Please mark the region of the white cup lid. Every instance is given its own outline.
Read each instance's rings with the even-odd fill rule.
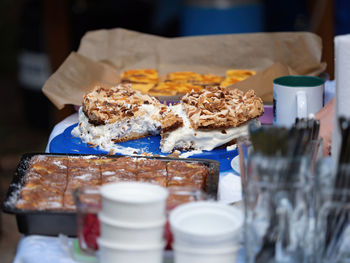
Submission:
[[[170,214],[169,221],[174,234],[179,233],[192,237],[200,237],[202,240],[207,239],[207,240],[221,238],[234,235],[240,230],[243,224],[243,213],[237,208],[227,205],[214,202],[207,202],[197,202],[189,203],[176,207]]]

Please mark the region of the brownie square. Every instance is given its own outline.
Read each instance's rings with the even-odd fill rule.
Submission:
[[[100,169],[99,167],[100,165],[97,160],[96,158],[80,157],[69,157],[68,162],[68,174],[74,172],[81,170],[88,171],[89,171],[92,173],[98,173]]]
[[[153,183],[162,186],[166,187],[167,183],[167,175],[166,162],[160,160],[152,159],[139,159],[138,164],[138,172],[137,177],[138,181]]]
[[[71,188],[74,189],[81,186],[85,184],[94,185],[101,185],[101,177],[100,166],[99,162],[97,158],[84,158],[70,157],[68,163],[67,188]]]
[[[134,177],[130,177],[118,175],[104,176],[102,174],[102,185],[109,183],[125,182],[129,182],[136,181],[136,176]]]
[[[156,177],[156,176],[152,177],[143,177],[138,180],[141,182],[145,182],[154,184],[165,187],[167,186],[167,181],[166,177],[160,176]]]
[[[38,177],[31,176],[26,179],[25,187],[29,188],[33,188],[37,186],[40,187],[44,188],[53,192],[62,193],[65,191],[67,184],[67,180],[66,175],[56,175],[58,174],[54,175],[55,179],[51,180],[46,178]]]
[[[72,210],[72,211],[76,209],[76,205],[75,204],[73,195],[71,191],[66,192],[63,196],[63,209],[66,210]]]
[[[201,189],[205,189],[206,179],[208,175],[208,168],[204,165],[197,163],[189,163],[181,161],[170,161],[167,166],[168,178],[168,182],[167,186],[192,186]]]
[[[62,198],[57,198],[53,200],[52,199],[46,200],[40,199],[42,200],[38,200],[35,202],[31,202],[23,200],[19,200],[16,207],[19,209],[36,210],[61,210],[62,208]]]
[[[101,176],[102,184],[112,182],[133,181],[137,181],[137,162],[135,158],[129,157],[122,157],[120,158],[111,158],[103,162],[100,167],[101,169]]]
[[[101,184],[101,180],[100,171],[95,171],[87,170],[81,169],[83,170],[75,170],[73,171],[69,170],[68,178],[68,182],[67,186],[73,184],[79,184],[85,185],[83,184],[94,185],[99,185]]]
[[[68,159],[65,157],[49,156],[45,156],[37,155],[32,158],[30,162],[28,171],[34,172],[43,176],[49,176],[52,174],[59,173],[63,173],[63,174],[67,173],[67,169]]]
[[[39,210],[50,209],[48,210],[62,208],[63,193],[54,192],[40,186],[30,188],[24,187],[20,194],[21,198],[15,207],[25,209],[35,209]]]

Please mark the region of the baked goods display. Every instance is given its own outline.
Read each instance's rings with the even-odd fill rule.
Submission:
[[[132,85],[133,89],[138,90],[145,94],[151,89],[156,86],[156,85],[159,81],[158,73],[156,70],[152,69],[142,69],[134,70],[136,69],[133,69],[125,71],[121,74],[121,83],[125,83],[130,84]]]
[[[218,87],[212,87],[197,93],[193,92],[187,94],[182,98],[180,103],[172,107],[172,111],[182,117],[183,125],[173,130],[162,133],[161,148],[163,152],[171,152],[175,149],[180,150],[203,150],[210,151],[248,133],[247,126],[247,122],[257,118],[264,112],[262,100],[255,96],[253,89],[245,93],[236,89],[232,90]]]
[[[224,80],[220,83],[220,86],[225,87],[231,86],[232,85],[240,81],[242,81],[251,76],[255,75],[256,73],[255,71],[251,70],[244,70],[234,69],[230,69],[226,71],[226,76]]]
[[[102,131],[96,129],[93,134],[86,130],[82,131],[87,135],[90,135],[94,137],[87,138],[87,141],[91,141],[99,136],[101,140],[106,139],[107,141],[120,142],[159,133],[161,117],[159,113],[165,106],[153,97],[141,93],[132,89],[127,85],[122,86],[108,87],[98,86],[84,96],[83,101],[82,111],[89,123],[95,127],[103,127]],[[82,129],[87,128],[82,121],[79,125]],[[98,146],[102,142],[95,142]]]
[[[181,101],[188,116],[192,127],[196,130],[201,128],[205,129],[212,128],[225,128],[236,127],[248,121],[249,120],[260,116],[263,111],[263,107],[261,99],[256,97],[253,89],[245,93],[237,89],[233,90],[230,90],[222,88],[209,88],[203,92],[197,93],[192,92],[185,95]]]
[[[128,117],[135,116],[135,117],[146,114],[146,109],[143,109],[143,105],[149,105],[155,108],[162,106],[160,102],[154,98],[134,91],[127,86],[122,89],[115,87],[106,87],[98,86],[84,96],[83,105],[83,111],[88,117],[90,122],[96,125],[113,123],[117,121],[121,121]]]
[[[256,74],[256,72],[252,70],[232,69],[227,70],[225,76],[221,76],[210,74],[201,74],[189,71],[171,72],[162,78],[155,69],[132,69],[124,71],[121,75],[121,83],[126,84],[131,84],[132,88],[146,94],[159,97],[183,95],[192,91],[198,92],[208,87],[218,86],[227,87]]]
[[[245,93],[236,89],[230,89],[214,86],[198,91],[193,90],[182,97],[179,103],[172,105],[161,104],[158,100],[153,97],[132,89],[128,84],[121,84],[114,87],[105,87],[97,86],[91,91],[84,95],[83,104],[79,112],[79,125],[72,130],[72,136],[81,138],[83,142],[90,144],[108,152],[125,154],[115,142],[120,142],[152,135],[161,134],[160,148],[163,153],[170,153],[176,150],[187,151],[210,151],[248,133],[246,122],[256,118],[264,113],[262,100],[251,90]],[[168,78],[181,80],[190,78],[197,81],[198,76],[189,74],[174,74]]]
[[[84,142],[88,143],[94,146],[98,146],[112,153],[116,148],[115,143],[144,137],[159,134],[161,129],[168,130],[175,126],[181,125],[181,121],[166,105],[162,104],[155,98],[132,89],[129,85],[123,85],[108,87],[96,86],[92,91],[85,94],[83,100],[83,105],[80,109],[79,114],[79,125],[71,132],[74,136],[83,138]]]
[[[77,188],[86,185],[101,185],[112,182],[131,181],[140,181],[154,183],[165,187],[172,186],[193,186],[203,190],[206,190],[206,182],[209,172],[208,167],[200,162],[187,162],[179,160],[167,160],[127,157],[114,158],[110,157],[82,156],[48,156],[36,155],[30,161],[29,166],[23,179],[25,183],[21,189],[19,199],[15,206],[19,209],[32,210],[38,210],[71,211],[75,209],[74,201],[72,193]]]

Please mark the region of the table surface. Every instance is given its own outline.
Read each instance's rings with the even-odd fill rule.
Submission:
[[[23,235],[18,245],[16,256],[13,263],[39,263],[43,262],[62,263],[70,263],[79,262],[73,259],[71,249],[73,239],[62,236],[60,237],[51,237],[35,235],[25,236]],[[237,202],[241,200],[241,181],[238,172],[233,170],[220,173],[219,181],[218,200],[219,202],[228,203]],[[54,127],[50,135],[48,143],[46,148],[46,152],[49,152],[49,146],[52,139],[64,132],[65,129],[73,124],[78,122],[78,114],[76,113],[63,120]],[[238,167],[238,156],[232,161],[233,167]],[[167,258],[166,262],[171,262],[171,257],[167,254]]]
[[[60,263],[72,263],[79,262],[72,258],[71,250],[73,239],[64,236],[56,237],[50,237],[34,235],[29,236],[23,236],[18,244],[17,253],[13,263],[39,263],[43,262]],[[237,171],[232,170],[231,172],[220,173],[218,198],[220,202],[229,203],[241,200],[241,183],[240,178],[237,174]],[[49,152],[49,145],[52,139],[59,134],[60,134],[68,127],[78,121],[78,114],[75,113],[59,123],[55,126],[50,135],[46,150],[46,152]],[[335,81],[327,81],[325,87],[325,105],[334,96],[335,88]],[[232,162],[232,167],[238,167],[238,158],[235,158]],[[237,262],[243,262],[241,252]],[[172,260],[168,261],[169,255],[165,255],[165,262],[171,262]]]

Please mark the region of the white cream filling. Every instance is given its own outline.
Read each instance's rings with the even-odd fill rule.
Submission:
[[[159,134],[161,124],[155,120],[153,115],[158,113],[158,109],[152,105],[141,105],[145,113],[142,117],[130,119],[126,121],[116,122],[112,124],[101,125],[95,126],[89,123],[87,118],[83,112],[81,107],[79,110],[79,125],[72,130],[72,135],[76,137],[80,137],[84,143],[90,143],[98,146],[103,150],[126,155],[136,155],[146,151],[143,149],[119,146],[111,140],[117,139],[129,134],[131,132],[141,134],[147,133],[154,134]],[[248,124],[237,127],[226,129],[224,133],[220,130],[194,130],[192,127],[182,104],[168,106],[183,119],[184,125],[173,131],[166,133],[164,137],[161,141],[160,148],[163,153],[170,153],[175,149],[192,148],[196,150],[181,154],[181,157],[185,158],[195,154],[201,153],[204,150],[209,151],[230,141],[244,135],[248,135]]]
[[[162,152],[167,153],[171,152],[174,149],[188,148],[190,147],[200,151],[202,150],[211,151],[211,150],[243,135],[248,135],[248,126],[247,124],[237,127],[227,129],[215,130],[194,130],[191,126],[190,121],[186,114],[186,113],[182,104],[178,104],[170,108],[177,114],[182,118],[184,123],[183,127],[181,127],[175,130],[165,134],[166,136],[162,140],[161,144],[161,148]],[[226,130],[223,134],[222,130]]]
[[[141,134],[159,134],[160,127],[161,125],[159,121],[155,120],[152,116],[160,110],[153,105],[144,105],[140,106],[144,110],[145,114],[140,117],[135,118],[131,118],[127,120],[110,124],[100,125],[96,126],[88,122],[88,119],[83,112],[81,107],[79,110],[79,125],[72,130],[72,135],[76,137],[80,137],[84,143],[88,143],[98,145],[102,149],[108,151],[112,150],[116,153],[126,154],[130,155],[142,152],[142,149],[129,148],[116,145],[112,140],[115,139],[119,139],[132,133]]]

